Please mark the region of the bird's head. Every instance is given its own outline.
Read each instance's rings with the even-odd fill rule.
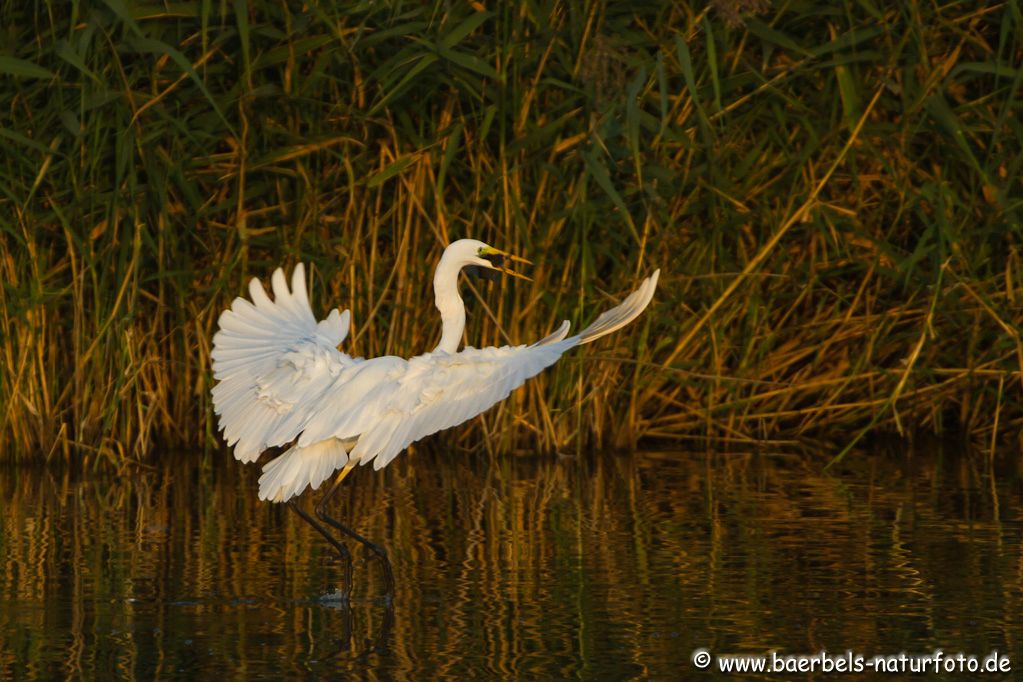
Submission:
[[[508,253],[477,240],[463,239],[454,242],[447,247],[442,259],[454,259],[457,264],[469,273],[488,279],[497,279],[497,273],[501,273],[526,280],[530,278],[512,269],[509,264],[514,262],[526,264],[531,264],[528,260]]]

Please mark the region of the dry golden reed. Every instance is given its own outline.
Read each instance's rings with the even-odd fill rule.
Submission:
[[[448,240],[469,235],[532,258],[534,282],[466,285],[470,345],[529,342],[568,318],[582,324],[657,266],[664,274],[654,305],[637,324],[595,347],[581,350],[449,439],[466,447],[560,450],[711,438],[731,442],[815,438],[844,443],[874,430],[960,432],[993,449],[1000,441],[1020,442],[1023,303],[1020,261],[1020,103],[1021,15],[1015,2],[982,7],[846,2],[840,10],[758,3],[736,27],[705,7],[674,3],[504,5],[492,12],[474,4],[324,6],[258,2],[133,6],[111,3],[8,3],[0,12],[10,48],[0,56],[0,356],[0,429],[5,459],[137,460],[160,446],[216,446],[208,350],[218,314],[253,276],[267,277],[278,264],[309,263],[315,312],[351,307],[355,327],[346,349],[358,355],[413,354],[432,349],[438,333],[429,284],[433,265]]]

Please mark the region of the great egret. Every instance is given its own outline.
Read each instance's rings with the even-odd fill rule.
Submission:
[[[565,351],[620,329],[638,316],[650,302],[657,283],[658,269],[619,305],[604,313],[580,333],[568,338],[569,321],[533,345],[458,349],[465,326],[465,309],[457,287],[460,270],[471,267],[522,277],[505,262],[528,262],[476,240],[464,239],[451,243],[441,257],[433,279],[435,302],[443,321],[440,341],[433,351],[408,359],[392,356],[356,359],[336,348],[348,334],[351,312],[333,309],[325,319],[317,323],[308,301],[303,264],[295,266],[290,289],[280,267],[271,278],[274,300],[269,298],[258,278],[249,283],[251,301],[240,297],[219,317],[219,329],[213,338],[212,367],[217,383],[212,392],[219,425],[237,460],[253,463],[267,448],[291,445],[265,465],[259,481],[259,499],[277,502],[292,501],[292,508],[329,540],[345,561],[345,590],[351,583],[351,561],[348,549],[295,503],[294,498],[308,487],[315,488],[340,468],[340,472],[315,509],[320,520],[368,547],[382,559],[389,583],[394,584],[385,552],[326,514],[326,506],[354,465],[372,463],[377,471],[389,463],[412,442],[475,417],[509,395],[512,390],[557,361]]]

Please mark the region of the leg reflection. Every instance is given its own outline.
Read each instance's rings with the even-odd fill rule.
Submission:
[[[393,628],[394,620],[394,614],[393,601],[388,599],[379,625],[372,637],[365,638],[363,650],[354,652],[354,660],[360,663],[366,662],[372,654],[382,654],[386,652],[389,646],[390,634]],[[341,653],[347,653],[350,649],[342,648]]]

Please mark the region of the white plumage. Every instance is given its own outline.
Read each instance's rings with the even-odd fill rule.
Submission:
[[[470,264],[516,274],[498,264],[508,255],[475,240],[459,240],[447,248],[433,280],[444,326],[441,344],[434,351],[408,359],[390,356],[369,359],[353,358],[337,349],[350,328],[350,312],[334,310],[318,324],[309,305],[303,265],[295,266],[290,289],[281,268],[271,278],[274,300],[270,299],[257,278],[250,282],[251,301],[238,297],[219,319],[219,330],[213,338],[214,404],[225,438],[239,460],[250,463],[269,447],[292,446],[265,465],[259,483],[259,499],[281,502],[323,483],[332,473],[352,462],[383,468],[413,441],[473,418],[508,396],[511,391],[555,362],[566,350],[619,329],[640,314],[652,298],[659,270],[618,306],[604,313],[578,335],[567,337],[569,322],[534,345],[455,349],[464,329],[464,308],[457,292],[458,271]]]

